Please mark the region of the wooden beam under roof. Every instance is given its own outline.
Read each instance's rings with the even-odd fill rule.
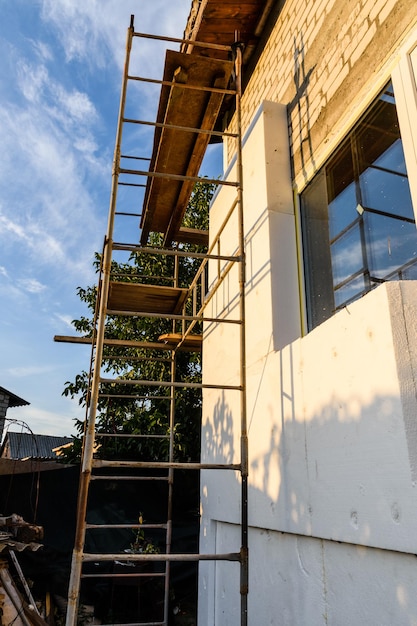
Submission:
[[[193,178],[197,177],[210,137],[209,132],[202,133],[197,131],[213,131],[224,96],[224,93],[209,91],[210,88],[223,89],[227,88],[233,69],[233,63],[229,61],[171,51],[167,51],[164,72],[164,81],[172,82],[171,86],[162,85],[157,118],[157,123],[165,125],[155,129],[153,151],[149,169],[150,173],[167,174],[167,178],[149,176],[146,188],[141,226],[141,243],[146,245],[150,231],[164,233],[164,245],[168,245],[177,238],[194,184]],[[186,180],[169,178],[169,175],[184,176]],[[196,90],[190,90],[189,86],[195,86]]]
[[[194,2],[188,19],[184,35],[190,42],[182,46],[182,51],[193,54],[203,54],[220,58],[225,58],[225,53],[193,46],[191,41],[196,41],[219,44],[230,45],[234,42],[237,33],[240,42],[244,44],[243,65],[247,65],[260,40],[262,33],[274,6],[282,4],[279,0],[204,0],[200,2]]]

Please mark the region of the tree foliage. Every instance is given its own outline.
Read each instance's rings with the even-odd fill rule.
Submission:
[[[97,433],[148,435],[162,435],[166,438],[144,438],[114,437],[99,438],[100,447],[97,454],[107,459],[144,460],[166,460],[168,455],[169,403],[170,389],[143,385],[138,393],[147,399],[126,397],[133,394],[131,385],[103,384],[96,419]],[[169,381],[171,376],[170,352],[158,353],[158,360],[149,359],[149,351],[137,348],[128,350],[114,346],[106,346],[102,371],[107,378],[149,381]],[[175,457],[177,461],[198,460],[200,448],[201,390],[192,388],[177,388],[175,392]],[[125,263],[113,261],[111,270],[112,280],[150,284],[169,285],[174,273],[174,257],[161,254],[144,254],[135,250]],[[173,331],[172,321],[160,318],[108,316],[106,322],[106,338],[127,340],[156,341],[160,335]],[[195,187],[184,218],[184,226],[208,230],[208,207],[215,188],[212,184],[198,183]],[[91,337],[94,331],[94,314],[97,297],[97,286],[78,287],[78,296],[87,306],[88,314],[72,322],[76,331],[84,336]],[[176,359],[176,380],[186,382],[201,382],[201,357],[200,353],[178,352]],[[81,406],[88,407],[89,373],[83,370],[71,381],[66,381],[63,395],[78,399]],[[178,285],[188,288],[202,260],[186,256],[180,260],[178,270]],[[81,452],[81,438],[84,428],[84,421],[75,420],[77,434],[74,438],[74,444],[64,457],[65,462],[79,460]],[[187,252],[203,252],[203,248],[187,244],[180,244],[177,248]],[[162,244],[159,234],[151,234],[150,244],[156,248]],[[94,262],[96,273],[100,270],[101,255],[96,254]],[[116,389],[117,397],[105,397],[105,393],[114,394]]]

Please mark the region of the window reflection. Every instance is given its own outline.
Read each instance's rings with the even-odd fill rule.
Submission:
[[[415,278],[417,274],[417,234],[393,92],[391,82],[345,140],[334,155],[303,193],[301,198],[303,235],[309,323],[310,329],[325,320],[338,309],[356,299],[382,281]],[[315,251],[317,246],[328,248],[329,253]],[[330,288],[325,288],[324,283],[330,283]]]

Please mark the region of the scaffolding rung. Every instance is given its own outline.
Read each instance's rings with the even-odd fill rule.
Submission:
[[[112,246],[113,251],[114,250],[139,253],[166,256],[170,256],[186,258],[198,258],[212,260],[234,261],[238,262],[242,260],[242,258],[239,254],[231,255],[209,254],[194,252],[187,252],[179,250],[167,248],[162,249],[160,248],[155,248],[148,246],[143,246],[139,244],[131,244],[119,242],[115,242]]]
[[[149,357],[144,357],[132,355],[128,356],[124,355],[110,355],[104,354],[102,360],[116,360],[120,361],[125,360],[133,362],[145,362],[149,363],[150,362],[169,363],[173,362],[171,358],[155,357],[147,356]]]
[[[96,438],[103,438],[101,437],[108,438],[129,438],[164,439],[169,439],[169,435],[165,434],[149,434],[151,433],[143,434],[119,433],[96,433]]]
[[[86,574],[82,574],[81,577],[84,578],[144,578],[162,578],[166,577],[165,572],[156,573],[152,572],[147,573],[145,572],[140,572],[136,573],[108,573]]]
[[[130,159],[134,160],[147,161],[149,162],[151,159],[148,157],[143,157],[128,155],[120,154],[121,158]]]
[[[142,529],[166,529],[168,524],[142,524],[138,523],[126,524],[91,524],[87,523],[85,528],[92,529],[137,529],[135,528]]]
[[[222,385],[218,384],[196,383],[177,382],[159,381],[140,380],[120,379],[114,379],[100,378],[100,383],[105,384],[112,384],[133,385],[155,387],[183,388],[200,389],[212,389],[233,390],[242,391],[242,385]]]
[[[117,211],[116,210],[115,215],[123,216],[136,217],[141,217],[142,215],[141,213],[137,213],[125,212]]]
[[[242,467],[241,464],[210,463],[178,462],[160,462],[154,461],[150,462],[140,461],[122,461],[98,459],[93,459],[92,463],[92,467],[96,468],[113,467],[125,467],[147,469],[175,469],[204,470],[219,469],[226,470],[241,471]]]
[[[160,313],[145,312],[107,309],[107,314],[117,316],[153,318],[159,319],[162,318],[183,321],[193,321],[204,322],[234,324],[241,325],[242,321],[238,319],[205,317],[201,315],[195,315],[197,316],[174,314],[164,313],[163,315]]]
[[[96,480],[121,481],[125,480],[126,481],[155,481],[166,482],[169,480],[167,476],[159,476],[161,477],[155,476],[151,477],[139,476],[123,476],[111,475],[113,476],[108,475],[104,476],[92,475],[90,480]]]
[[[142,400],[170,401],[172,397],[168,396],[149,395],[127,394],[106,394],[100,393],[99,396],[101,398],[116,398]]]
[[[236,91],[232,89],[217,88],[213,86],[208,86],[208,87],[196,85],[195,84],[189,85],[185,83],[181,83],[181,88],[187,90],[202,91],[214,93],[218,93],[226,95],[235,95]],[[140,76],[129,75],[127,80],[130,80],[166,86],[178,86],[178,83],[175,81],[163,80]],[[216,131],[215,135],[226,136],[231,136],[235,138],[238,137],[237,133],[229,133],[220,131]]]
[[[152,172],[144,170],[132,170],[123,168],[119,168],[119,174],[126,174],[138,176],[143,176],[152,178],[173,179],[171,180],[198,182],[206,184],[211,184],[235,187],[239,186],[238,182],[216,179],[212,179],[204,177],[194,176],[189,176],[177,174],[172,174],[157,172]]]
[[[100,626],[166,626],[166,622],[163,622],[159,621],[157,622],[142,622],[126,623],[118,624],[113,622],[110,624],[103,624]]]
[[[221,131],[209,130],[200,128],[176,125],[172,124],[154,122],[129,118],[123,118],[123,122],[126,123],[135,124],[180,131],[184,132],[188,132],[199,135],[206,135],[224,137],[225,135],[233,137],[237,135],[230,133],[226,133]],[[183,83],[181,85],[181,89],[190,89],[200,91],[210,91],[216,93],[225,93],[224,90],[212,88],[199,88],[195,86],[189,86]],[[220,183],[219,179],[216,179],[218,185]],[[165,82],[169,84],[169,81],[163,81]],[[136,80],[140,80],[138,77]],[[168,174],[168,177],[172,176]]]
[[[137,183],[130,183],[119,181],[118,180],[118,185],[121,186],[137,187],[142,188],[146,188],[146,186],[145,184]]]
[[[181,38],[176,38],[168,36],[162,36],[139,32],[134,32],[132,36],[142,38],[154,40],[159,41],[164,41],[174,43],[182,44],[193,47],[200,47],[214,50],[231,52],[234,48],[232,46],[228,45],[206,42]]]
[[[240,562],[241,558],[241,552],[236,553],[212,554],[192,554],[188,553],[182,554],[171,554],[155,553],[150,554],[136,553],[127,555],[124,553],[114,553],[98,554],[84,553],[81,559],[85,562],[114,561],[125,561],[174,562],[187,562],[210,561],[229,561]]]

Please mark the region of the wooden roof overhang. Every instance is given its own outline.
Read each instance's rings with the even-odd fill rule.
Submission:
[[[164,233],[164,245],[170,245],[172,241],[187,240],[187,232],[180,228],[183,217],[210,138],[210,132],[214,128],[224,96],[223,90],[227,88],[233,68],[233,62],[226,60],[220,60],[198,55],[191,55],[167,50],[163,80],[172,84],[162,85],[154,137],[154,142],[143,208],[141,243],[146,244],[150,231]],[[191,234],[195,237],[199,234],[195,231]],[[210,91],[211,87],[220,91]],[[206,237],[206,233],[201,233],[201,237]]]
[[[203,54],[207,56],[226,58],[224,52],[220,53],[216,50],[196,47],[192,46],[193,41],[205,42],[210,44],[231,45],[237,40],[244,45],[243,65],[247,66],[252,55],[259,43],[272,10],[276,5],[283,4],[277,0],[193,0],[191,10],[183,37],[191,42],[183,44],[182,51],[193,54]]]

